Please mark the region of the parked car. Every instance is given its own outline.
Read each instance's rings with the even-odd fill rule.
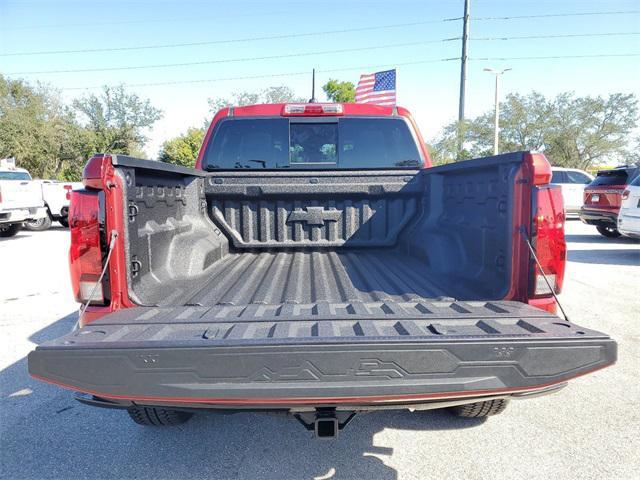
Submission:
[[[557,167],[552,167],[552,177],[551,184],[560,186],[561,187],[566,216],[577,216],[583,204],[584,192],[585,187],[593,181],[594,177],[587,172],[577,169]]]
[[[37,221],[47,216],[46,208],[43,201],[40,187],[33,182],[28,171],[17,167],[14,158],[9,159],[0,159],[0,237],[11,237],[17,234],[25,221]]]
[[[620,209],[622,193],[630,182],[638,175],[638,168],[634,166],[622,166],[614,169],[599,171],[593,181],[586,187],[584,195],[584,204],[579,213],[580,220],[587,224],[596,226],[597,231],[605,237],[616,238],[621,235],[617,228],[618,222],[618,213]]]
[[[640,239],[640,175],[635,178],[623,192],[621,208],[618,217],[618,231],[623,235],[628,237]]]
[[[39,219],[25,222],[25,228],[29,230],[38,231],[46,230],[51,227],[52,222],[56,221],[65,227],[68,227],[68,216],[71,191],[74,189],[84,188],[82,182],[65,182],[50,180],[32,180],[40,186],[42,198],[47,210],[47,215]]]
[[[133,421],[145,425],[171,425],[184,422],[198,409],[289,413],[319,437],[335,437],[357,412],[393,409],[425,410],[445,407],[459,416],[481,417],[502,412],[510,399],[532,397],[557,391],[572,379],[612,364],[616,359],[616,343],[609,337],[556,316],[554,293],[561,292],[565,267],[564,214],[559,186],[549,185],[552,169],[542,154],[519,152],[432,167],[419,132],[407,109],[360,104],[277,104],[224,108],[213,118],[194,169],[118,155],[95,155],[84,168],[84,190],[72,191],[70,263],[73,289],[83,306],[78,328],[59,339],[40,344],[28,357],[31,376],[79,392],[77,399],[89,405],[127,410]]]

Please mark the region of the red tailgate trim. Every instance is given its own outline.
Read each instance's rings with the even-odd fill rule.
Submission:
[[[574,376],[560,380],[537,385],[532,387],[516,387],[501,389],[492,389],[426,394],[392,395],[356,397],[317,397],[295,398],[199,398],[135,396],[104,394],[93,390],[81,389],[32,374],[29,374],[35,379],[70,390],[87,394],[106,399],[119,400],[161,402],[171,404],[196,404],[257,406],[262,405],[304,405],[327,404],[377,403],[412,401],[472,397],[488,395],[508,394],[522,392],[532,392],[565,383],[570,380],[589,374],[607,367],[614,363],[597,367]]]

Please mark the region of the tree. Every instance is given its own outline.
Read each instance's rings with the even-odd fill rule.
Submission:
[[[204,137],[205,130],[201,128],[189,128],[185,134],[179,136],[164,142],[159,155],[159,160],[165,162],[188,167],[194,167],[197,157],[200,148]]]
[[[35,178],[78,179],[83,164],[79,128],[70,109],[64,106],[60,100],[59,92],[41,84],[33,86],[22,80],[7,79],[0,75],[0,157],[15,157],[19,166],[28,169]]]
[[[288,86],[272,86],[257,92],[252,92],[244,91],[232,93],[231,97],[226,97],[210,98],[208,101],[210,108],[210,112],[215,113],[223,108],[231,106],[243,106],[264,103],[283,103],[304,102],[303,98],[296,96],[295,92]]]
[[[152,125],[160,116],[160,112],[151,106],[149,102],[127,92],[121,87],[105,88],[101,96],[90,95],[72,102],[72,106],[64,104],[58,91],[42,84],[30,84],[23,80],[11,80],[0,75],[0,157],[16,157],[18,165],[29,170],[35,178],[67,180],[79,180],[86,160],[94,153],[108,151],[119,153],[136,153],[143,147],[146,139],[142,133],[143,129]]]
[[[571,94],[561,94],[556,100],[555,122],[553,122],[546,147],[544,151],[554,165],[584,169],[605,160],[625,161],[626,148],[630,140],[629,136],[637,126],[638,102],[633,94],[615,93],[606,98],[598,97],[576,97]]]
[[[264,103],[281,103],[304,102],[304,99],[296,95],[294,91],[290,87],[284,86],[273,86],[267,88],[262,91],[261,100]]]
[[[533,92],[528,95],[510,94],[500,105],[500,129],[499,148],[501,152],[524,150],[543,151],[553,165],[585,169],[604,160],[621,160],[628,152],[629,138],[637,124],[638,109],[636,97],[631,94],[613,94],[606,98],[598,97],[577,97],[571,93],[564,93],[551,100],[537,92]],[[470,157],[491,155],[493,148],[493,133],[494,125],[493,110],[460,125],[464,148],[461,156],[457,156],[457,134],[459,126],[457,122],[448,125],[432,145],[434,163],[445,163]]]
[[[322,88],[326,95],[329,101],[343,103],[350,103],[355,102],[355,86],[353,83],[345,81],[339,81],[331,78]]]
[[[135,94],[127,93],[123,86],[112,87],[104,86],[101,95],[91,94],[73,101],[72,106],[82,119],[83,125],[87,131],[87,140],[94,152],[104,152],[130,154],[143,148],[147,140],[142,130],[150,127],[162,117],[162,112],[151,105],[149,99],[142,99]]]

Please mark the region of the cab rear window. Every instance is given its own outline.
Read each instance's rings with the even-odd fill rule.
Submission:
[[[622,169],[618,169],[614,170],[610,170],[602,171],[598,172],[596,178],[591,182],[590,186],[611,185],[625,185],[628,183],[629,179],[634,177],[634,170]]]
[[[311,169],[334,168],[350,169],[420,167],[423,162],[415,141],[406,122],[399,118],[330,118],[294,119],[277,117],[273,118],[230,118],[220,121],[204,154],[202,166],[206,170],[247,168],[252,169]]]
[[[5,172],[0,172],[0,180],[31,180],[31,178],[29,174],[25,172],[24,172],[3,171]]]

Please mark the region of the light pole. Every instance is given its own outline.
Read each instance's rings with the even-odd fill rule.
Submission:
[[[498,143],[499,141],[499,80],[502,75],[506,72],[511,70],[511,68],[507,68],[502,70],[497,70],[490,68],[484,68],[484,71],[491,73],[495,76],[495,106],[494,129],[494,155],[498,155],[499,151]]]

